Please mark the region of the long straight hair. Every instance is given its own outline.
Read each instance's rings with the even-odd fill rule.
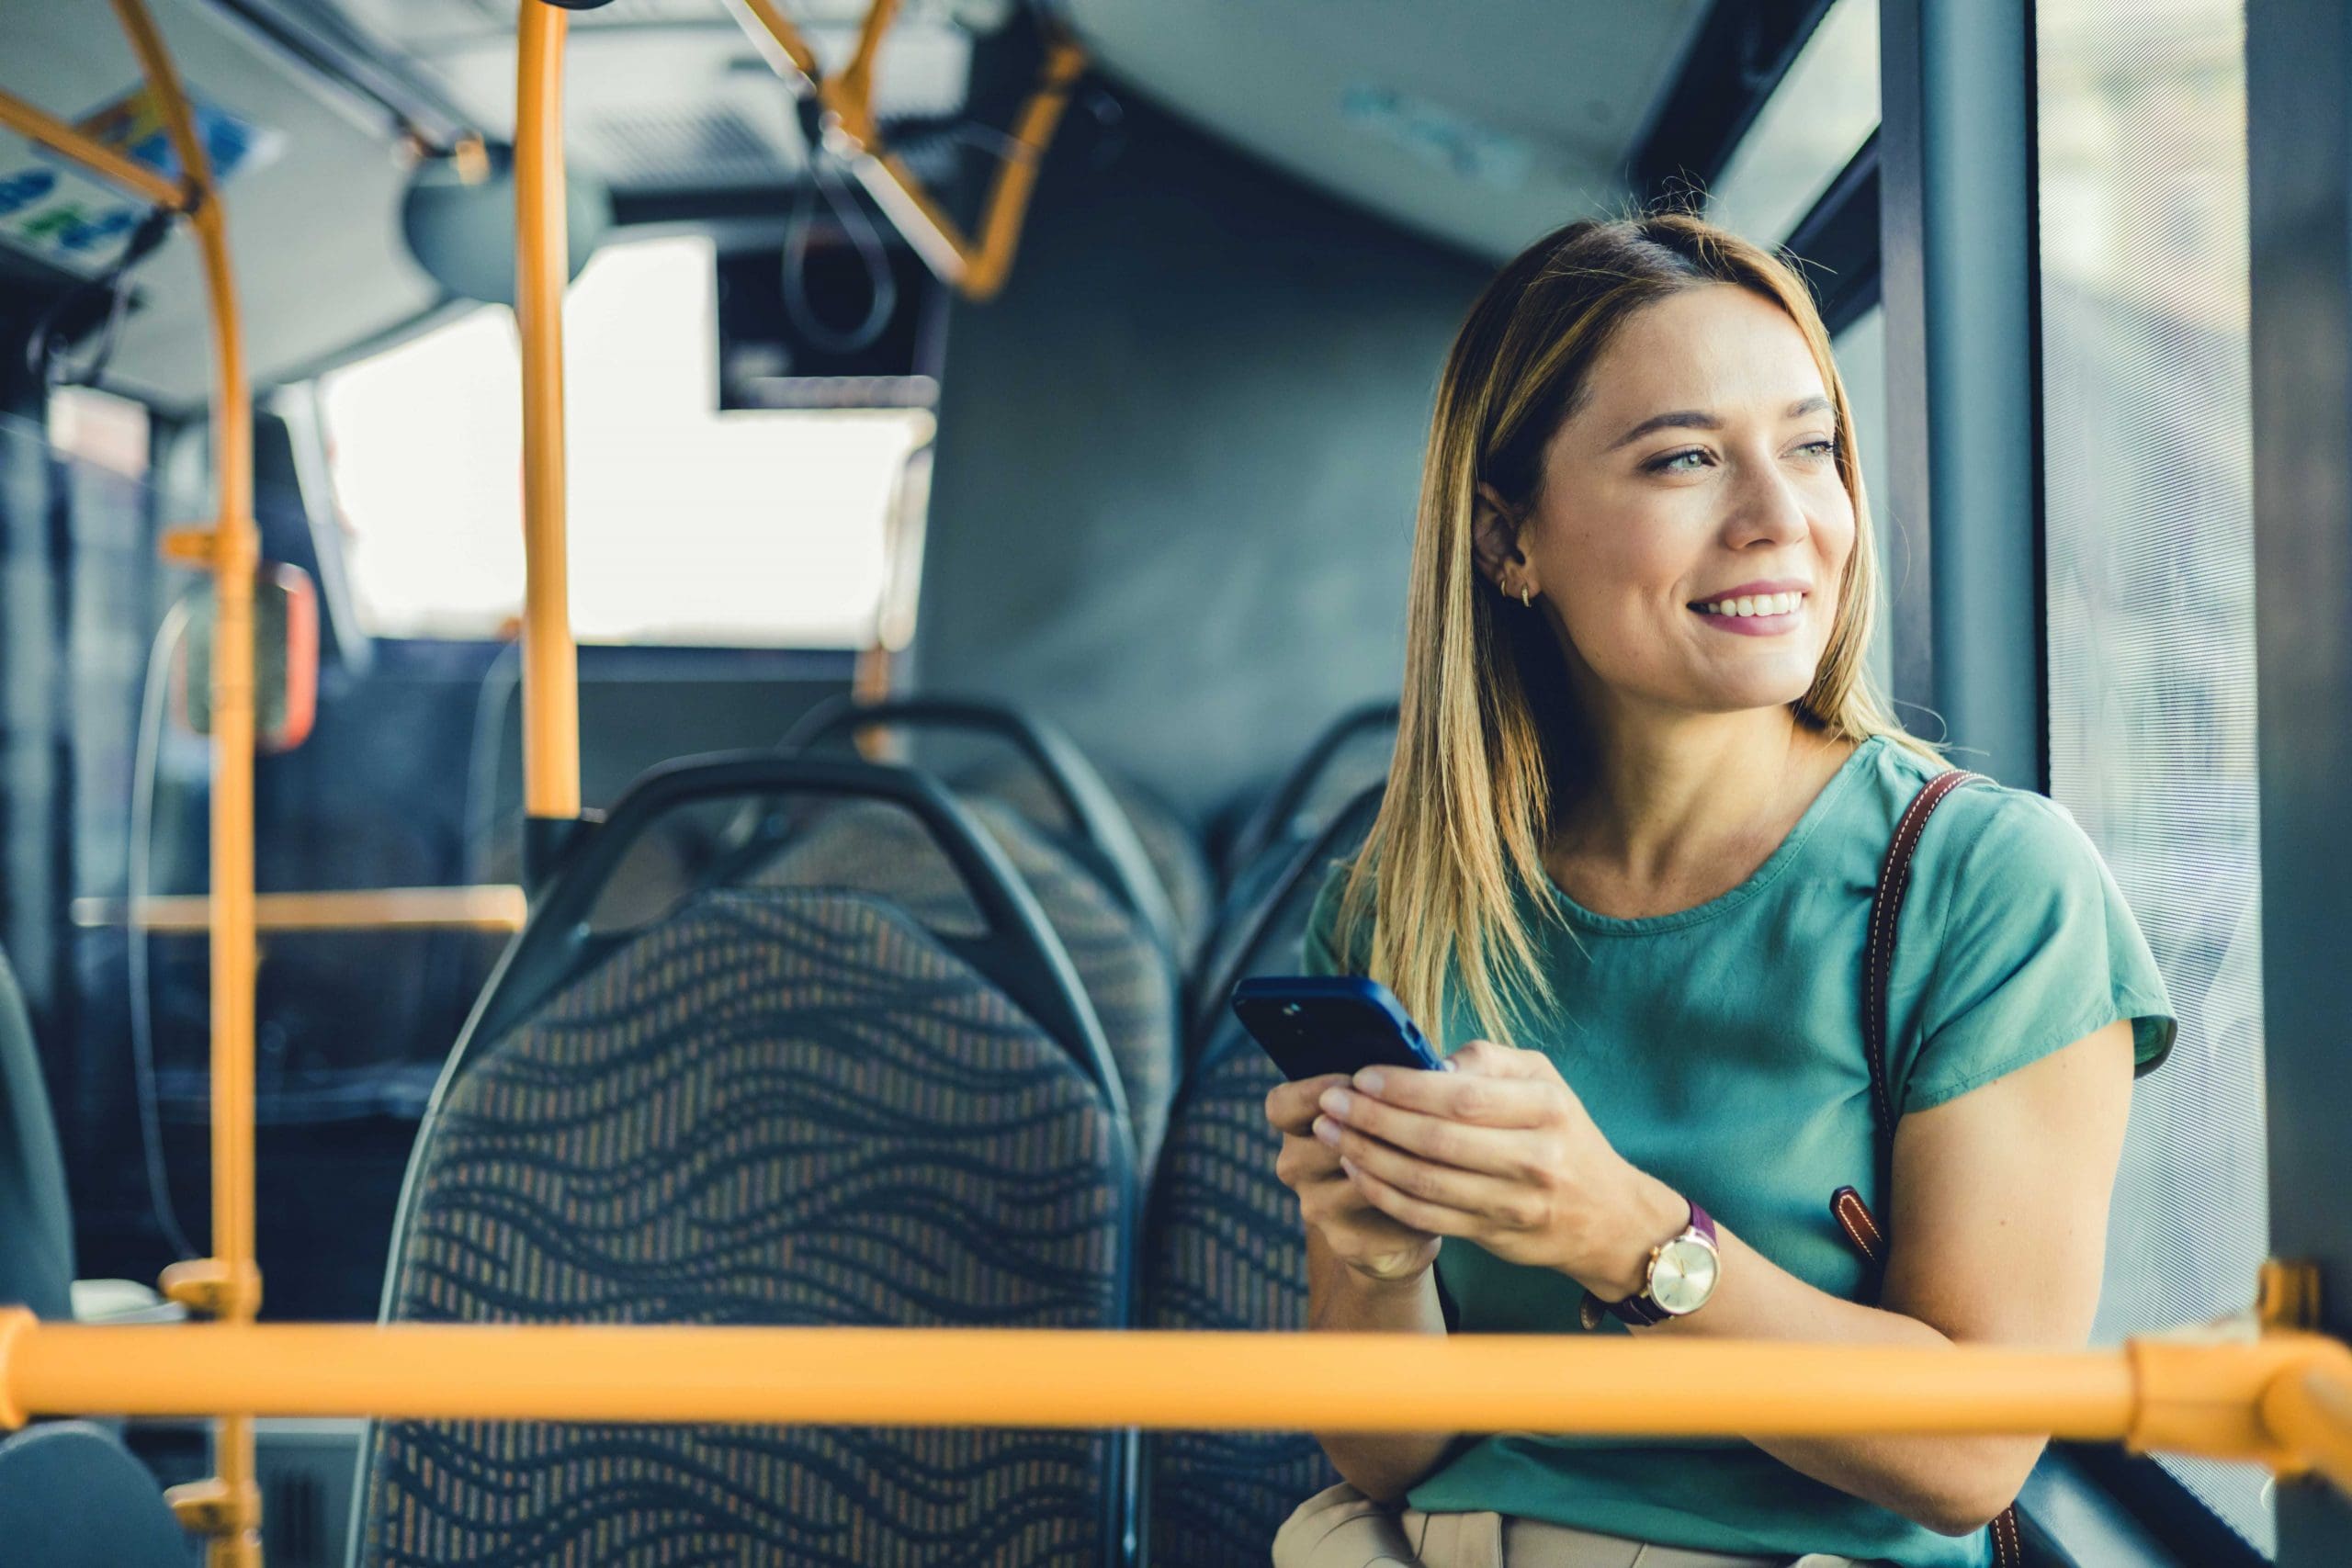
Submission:
[[[1474,526],[1479,483],[1490,484],[1515,511],[1536,500],[1545,446],[1577,405],[1594,362],[1630,317],[1665,297],[1713,283],[1741,286],[1779,305],[1803,332],[1836,409],[1838,472],[1858,521],[1831,635],[1809,690],[1792,705],[1800,724],[1835,738],[1885,736],[1934,761],[1941,757],[1902,729],[1865,664],[1880,604],[1881,577],[1846,391],[1812,295],[1796,271],[1769,252],[1687,213],[1575,221],[1536,243],[1506,265],[1477,299],[1452,348],[1438,389],[1423,474],[1411,570],[1399,735],[1384,805],[1342,887],[1336,936],[1340,952],[1368,953],[1368,967],[1434,1035],[1457,994],[1485,1037],[1510,1044],[1519,1024],[1555,1000],[1521,894],[1548,886],[1541,852],[1555,807],[1590,785],[1595,763],[1561,651],[1541,618],[1505,611],[1475,563]]]

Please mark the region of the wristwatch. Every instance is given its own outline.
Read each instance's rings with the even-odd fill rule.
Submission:
[[[1699,1310],[1711,1297],[1720,1278],[1721,1259],[1714,1223],[1695,1201],[1690,1201],[1690,1218],[1685,1229],[1651,1249],[1643,1291],[1622,1301],[1607,1302],[1587,1290],[1580,1310],[1581,1325],[1588,1331],[1599,1329],[1604,1314],[1611,1314],[1633,1326],[1647,1326]]]

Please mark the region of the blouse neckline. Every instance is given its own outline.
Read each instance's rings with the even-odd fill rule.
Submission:
[[[1644,917],[1613,917],[1587,908],[1566,893],[1546,871],[1543,884],[1555,909],[1571,925],[1600,934],[1622,936],[1653,935],[1681,929],[1724,915],[1770,888],[1802,855],[1807,843],[1850,782],[1868,768],[1885,743],[1883,735],[1868,737],[1825,784],[1772,853],[1742,884],[1687,909]]]

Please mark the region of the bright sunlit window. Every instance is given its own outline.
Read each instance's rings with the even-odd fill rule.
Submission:
[[[1782,243],[1853,157],[1880,121],[1878,0],[1837,0],[1818,25],[1739,144],[1710,193],[1706,215],[1714,221],[1768,247]]]
[[[928,412],[717,412],[714,260],[707,240],[642,241],[600,253],[571,288],[565,309],[571,591],[573,627],[584,641],[846,648],[870,641],[886,582],[886,541],[909,457],[929,439]],[[523,584],[519,352],[512,312],[492,305],[324,378],[322,389],[356,609],[369,631],[394,637],[491,637],[521,612]]]

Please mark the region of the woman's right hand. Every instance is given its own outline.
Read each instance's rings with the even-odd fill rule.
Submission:
[[[1435,1263],[1441,1238],[1402,1224],[1364,1201],[1341,1168],[1338,1152],[1314,1135],[1320,1097],[1327,1089],[1348,1085],[1348,1076],[1334,1074],[1282,1084],[1270,1092],[1266,1104],[1267,1118],[1283,1139],[1276,1168],[1278,1178],[1296,1194],[1306,1225],[1333,1256],[1365,1279],[1391,1285],[1416,1280]]]

